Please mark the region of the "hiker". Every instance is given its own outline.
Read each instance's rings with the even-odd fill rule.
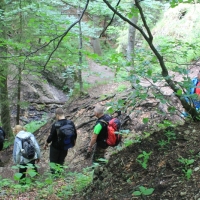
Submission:
[[[200,109],[200,70],[197,75],[197,77],[193,78],[192,81],[193,86],[190,90],[190,94],[196,94],[198,95],[197,99],[192,99],[193,102],[195,107],[197,110]]]
[[[50,149],[50,156],[49,154],[50,163],[53,163],[58,165],[62,167],[63,165],[68,152],[68,149],[74,147],[76,142],[77,134],[76,129],[74,124],[71,120],[67,120],[65,117],[64,112],[62,108],[57,108],[55,112],[56,122],[54,122],[51,128],[50,134],[48,137],[44,146],[45,151],[46,149],[51,142]],[[54,174],[56,173],[56,170],[51,167],[51,173]]]
[[[197,75],[197,77],[193,78],[192,81],[192,86],[188,91],[188,92],[190,95],[195,94],[199,95],[197,97],[197,98],[192,97],[190,98],[187,97],[185,98],[188,103],[194,105],[194,106],[198,112],[199,108],[200,110],[200,70]],[[186,111],[184,112],[182,112],[181,116],[184,117],[188,117],[189,115]]]
[[[19,173],[22,173],[22,175],[20,179],[22,179],[26,177],[26,172],[28,168],[28,165],[26,164],[32,164],[35,171],[36,172],[38,172],[35,164],[40,162],[40,149],[35,137],[32,133],[28,132],[26,132],[24,127],[20,125],[16,125],[13,129],[13,132],[15,136],[13,154],[13,158],[14,162],[16,165],[18,164],[24,167],[22,169],[20,166],[19,171]],[[32,152],[30,152],[34,155],[30,157],[28,157],[24,155],[25,149],[25,147],[27,151],[27,148],[24,146],[25,144],[24,140],[28,138],[30,138],[32,142],[29,144],[32,144],[34,148],[33,147],[34,151]],[[29,151],[28,153],[26,152],[28,155]]]
[[[3,146],[5,138],[5,132],[1,126],[0,129],[0,152],[3,148]],[[4,166],[2,161],[1,160],[0,158],[0,167],[3,167]]]
[[[113,118],[107,114],[104,114],[104,107],[101,105],[99,104],[95,106],[94,111],[94,116],[98,118],[94,127],[93,133],[88,147],[87,146],[87,151],[86,158],[89,158],[91,155],[93,148],[94,150],[94,152],[93,161],[98,162],[99,162],[98,159],[100,158],[104,158],[104,156],[106,149],[108,146],[106,142],[107,134],[107,125],[101,121],[100,120],[106,121],[107,122]],[[96,149],[94,149],[95,143],[96,145]]]

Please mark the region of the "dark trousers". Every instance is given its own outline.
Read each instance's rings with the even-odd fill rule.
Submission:
[[[57,149],[51,145],[50,148],[50,162],[53,163],[61,165],[63,165],[68,152],[68,150],[61,150]],[[51,169],[51,172],[54,173],[55,173],[55,170]]]
[[[103,158],[104,160],[105,156],[106,149],[101,148],[100,146],[96,145],[96,148],[94,150],[93,162],[98,162],[96,163],[102,164],[102,162],[97,159]]]
[[[3,143],[0,143],[0,152],[3,148]]]
[[[20,168],[19,171],[19,173],[22,173],[22,175],[20,179],[22,179],[26,177],[26,172],[28,168],[27,164],[33,164],[33,168],[34,166],[33,170],[34,168],[35,172],[39,172],[37,170],[37,167],[35,165],[35,160],[30,161],[29,163],[25,164],[21,164],[19,165],[24,166],[24,168]]]

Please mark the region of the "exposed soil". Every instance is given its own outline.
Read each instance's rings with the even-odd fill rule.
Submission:
[[[200,162],[199,141],[200,143],[199,135],[200,123],[187,123],[184,125],[153,133],[151,136],[143,140],[139,143],[132,145],[121,151],[111,156],[109,162],[101,172],[101,170],[97,171],[98,177],[93,183],[85,192],[82,198],[80,196],[71,199],[106,200],[119,200],[142,199],[142,197],[133,195],[133,191],[138,191],[140,186],[143,186],[147,188],[153,188],[154,192],[148,196],[143,195],[143,199],[160,200],[168,199],[173,200],[178,200],[182,199],[187,200],[200,199],[200,194],[199,190],[200,186]],[[147,167],[145,170],[137,161],[137,157],[143,154],[144,150],[147,153],[151,153],[147,163]],[[165,133],[173,133],[174,137],[169,143],[162,147],[158,143],[169,140]],[[183,170],[192,170],[191,178],[188,171],[188,178]],[[185,165],[177,160],[182,158],[186,159],[185,160]],[[186,165],[189,161],[194,163]]]
[[[132,199],[173,200],[177,199],[192,200],[196,200],[200,199],[200,171],[199,134],[200,126],[199,122],[184,121],[180,116],[179,112],[172,114],[167,112],[167,107],[152,97],[152,91],[149,91],[147,99],[140,101],[135,105],[129,104],[132,90],[128,82],[120,83],[124,84],[128,89],[120,92],[116,92],[119,86],[116,82],[112,84],[112,90],[110,85],[104,85],[93,87],[85,97],[78,97],[64,106],[66,113],[66,117],[74,121],[78,131],[78,135],[76,147],[70,150],[65,162],[69,167],[66,171],[75,171],[80,172],[83,168],[91,165],[91,161],[85,159],[85,149],[90,139],[94,124],[96,119],[93,114],[93,109],[96,104],[100,103],[105,105],[112,100],[114,102],[118,102],[118,100],[125,100],[126,108],[119,117],[122,123],[122,129],[126,130],[129,129],[129,133],[124,135],[122,143],[118,147],[112,148],[108,148],[106,156],[110,160],[105,166],[99,167],[95,170],[93,183],[79,195],[74,195],[69,199],[78,200],[128,200]],[[38,141],[41,147],[42,155],[39,172],[41,174],[48,169],[48,151],[44,151],[42,147],[49,133],[53,120],[51,120],[35,134]],[[12,164],[12,146],[1,153],[1,158],[5,166],[0,168],[2,178],[11,178],[16,171],[11,169]],[[153,188],[154,192],[148,196],[135,196],[131,193],[138,190],[141,185],[147,188]],[[157,124],[163,122],[168,119],[183,125],[175,127],[168,127],[166,130],[162,129],[158,130]],[[137,161],[138,155],[152,152],[147,160],[147,166],[145,170]],[[32,199],[28,197],[33,195],[31,191],[14,197],[7,194],[3,195],[1,199]],[[131,140],[135,143],[125,148],[125,140]],[[46,199],[60,199],[54,195],[49,194]],[[172,103],[181,108],[178,101],[172,99]],[[144,124],[142,118],[149,118],[149,122]],[[186,165],[177,160],[182,158]],[[191,177],[189,173],[192,169]],[[171,98],[170,95],[165,98]],[[147,133],[151,133],[149,137]],[[187,172],[188,178],[185,172]]]

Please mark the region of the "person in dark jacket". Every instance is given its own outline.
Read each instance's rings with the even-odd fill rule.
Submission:
[[[5,137],[5,132],[1,126],[0,128],[0,133],[1,131],[0,136],[0,152],[3,148],[3,145]]]
[[[94,127],[93,133],[88,147],[87,150],[87,156],[85,157],[90,157],[90,156],[95,144],[96,144],[96,149],[94,149],[94,152],[93,161],[98,162],[99,157],[100,158],[104,158],[105,152],[108,146],[106,142],[107,136],[107,127],[106,123],[102,122],[104,121],[108,122],[109,121],[113,118],[107,114],[104,114],[104,107],[101,105],[99,104],[95,106],[94,111],[94,115],[98,118]]]
[[[58,130],[57,126],[59,123],[59,127],[61,127],[67,124],[69,124],[73,127],[74,131],[74,136],[71,147],[73,147],[74,146],[76,141],[77,135],[76,129],[74,124],[71,120],[67,120],[65,117],[64,112],[62,108],[57,108],[55,112],[56,119],[57,121],[53,123],[50,133],[50,134],[48,137],[44,146],[44,149],[46,149],[51,142],[50,149],[50,153],[49,157],[50,163],[52,163],[57,164],[62,166],[63,165],[68,152],[68,149],[63,149],[58,140]],[[56,170],[52,168],[51,169],[52,174],[55,174]]]
[[[3,146],[5,138],[5,132],[1,126],[0,129],[0,152],[3,148]],[[1,160],[0,158],[0,167],[3,167],[4,165],[2,161]]]

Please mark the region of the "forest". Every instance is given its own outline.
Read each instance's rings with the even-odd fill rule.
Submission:
[[[199,186],[199,165],[200,161],[199,144],[200,94],[197,93],[200,74],[199,60],[200,54],[200,18],[199,14],[200,0],[100,0],[96,1],[90,0],[79,1],[75,0],[17,0],[1,0],[0,5],[0,61],[0,123],[6,134],[3,149],[0,153],[0,199],[80,199],[91,200],[168,199],[200,199]],[[50,132],[52,124],[55,120],[55,110],[61,106],[65,112],[65,117],[73,121],[77,130],[77,139],[76,146],[70,149],[66,158],[64,167],[56,169],[62,172],[58,178],[52,177],[49,171],[49,147],[46,151],[43,147]],[[120,119],[121,127],[119,133],[122,137],[121,143],[115,147],[108,147],[106,157],[100,160],[105,164],[92,163],[92,159],[85,159],[86,148],[90,140],[96,120],[93,112],[95,105],[100,103],[105,106],[107,113]],[[37,165],[39,176],[32,169],[28,169],[25,184],[21,185],[19,181],[22,174],[18,172],[20,165],[14,165],[12,156],[14,142],[13,127],[19,124],[23,126],[36,137],[40,147],[42,156],[40,161]],[[195,77],[197,81],[194,86]]]

